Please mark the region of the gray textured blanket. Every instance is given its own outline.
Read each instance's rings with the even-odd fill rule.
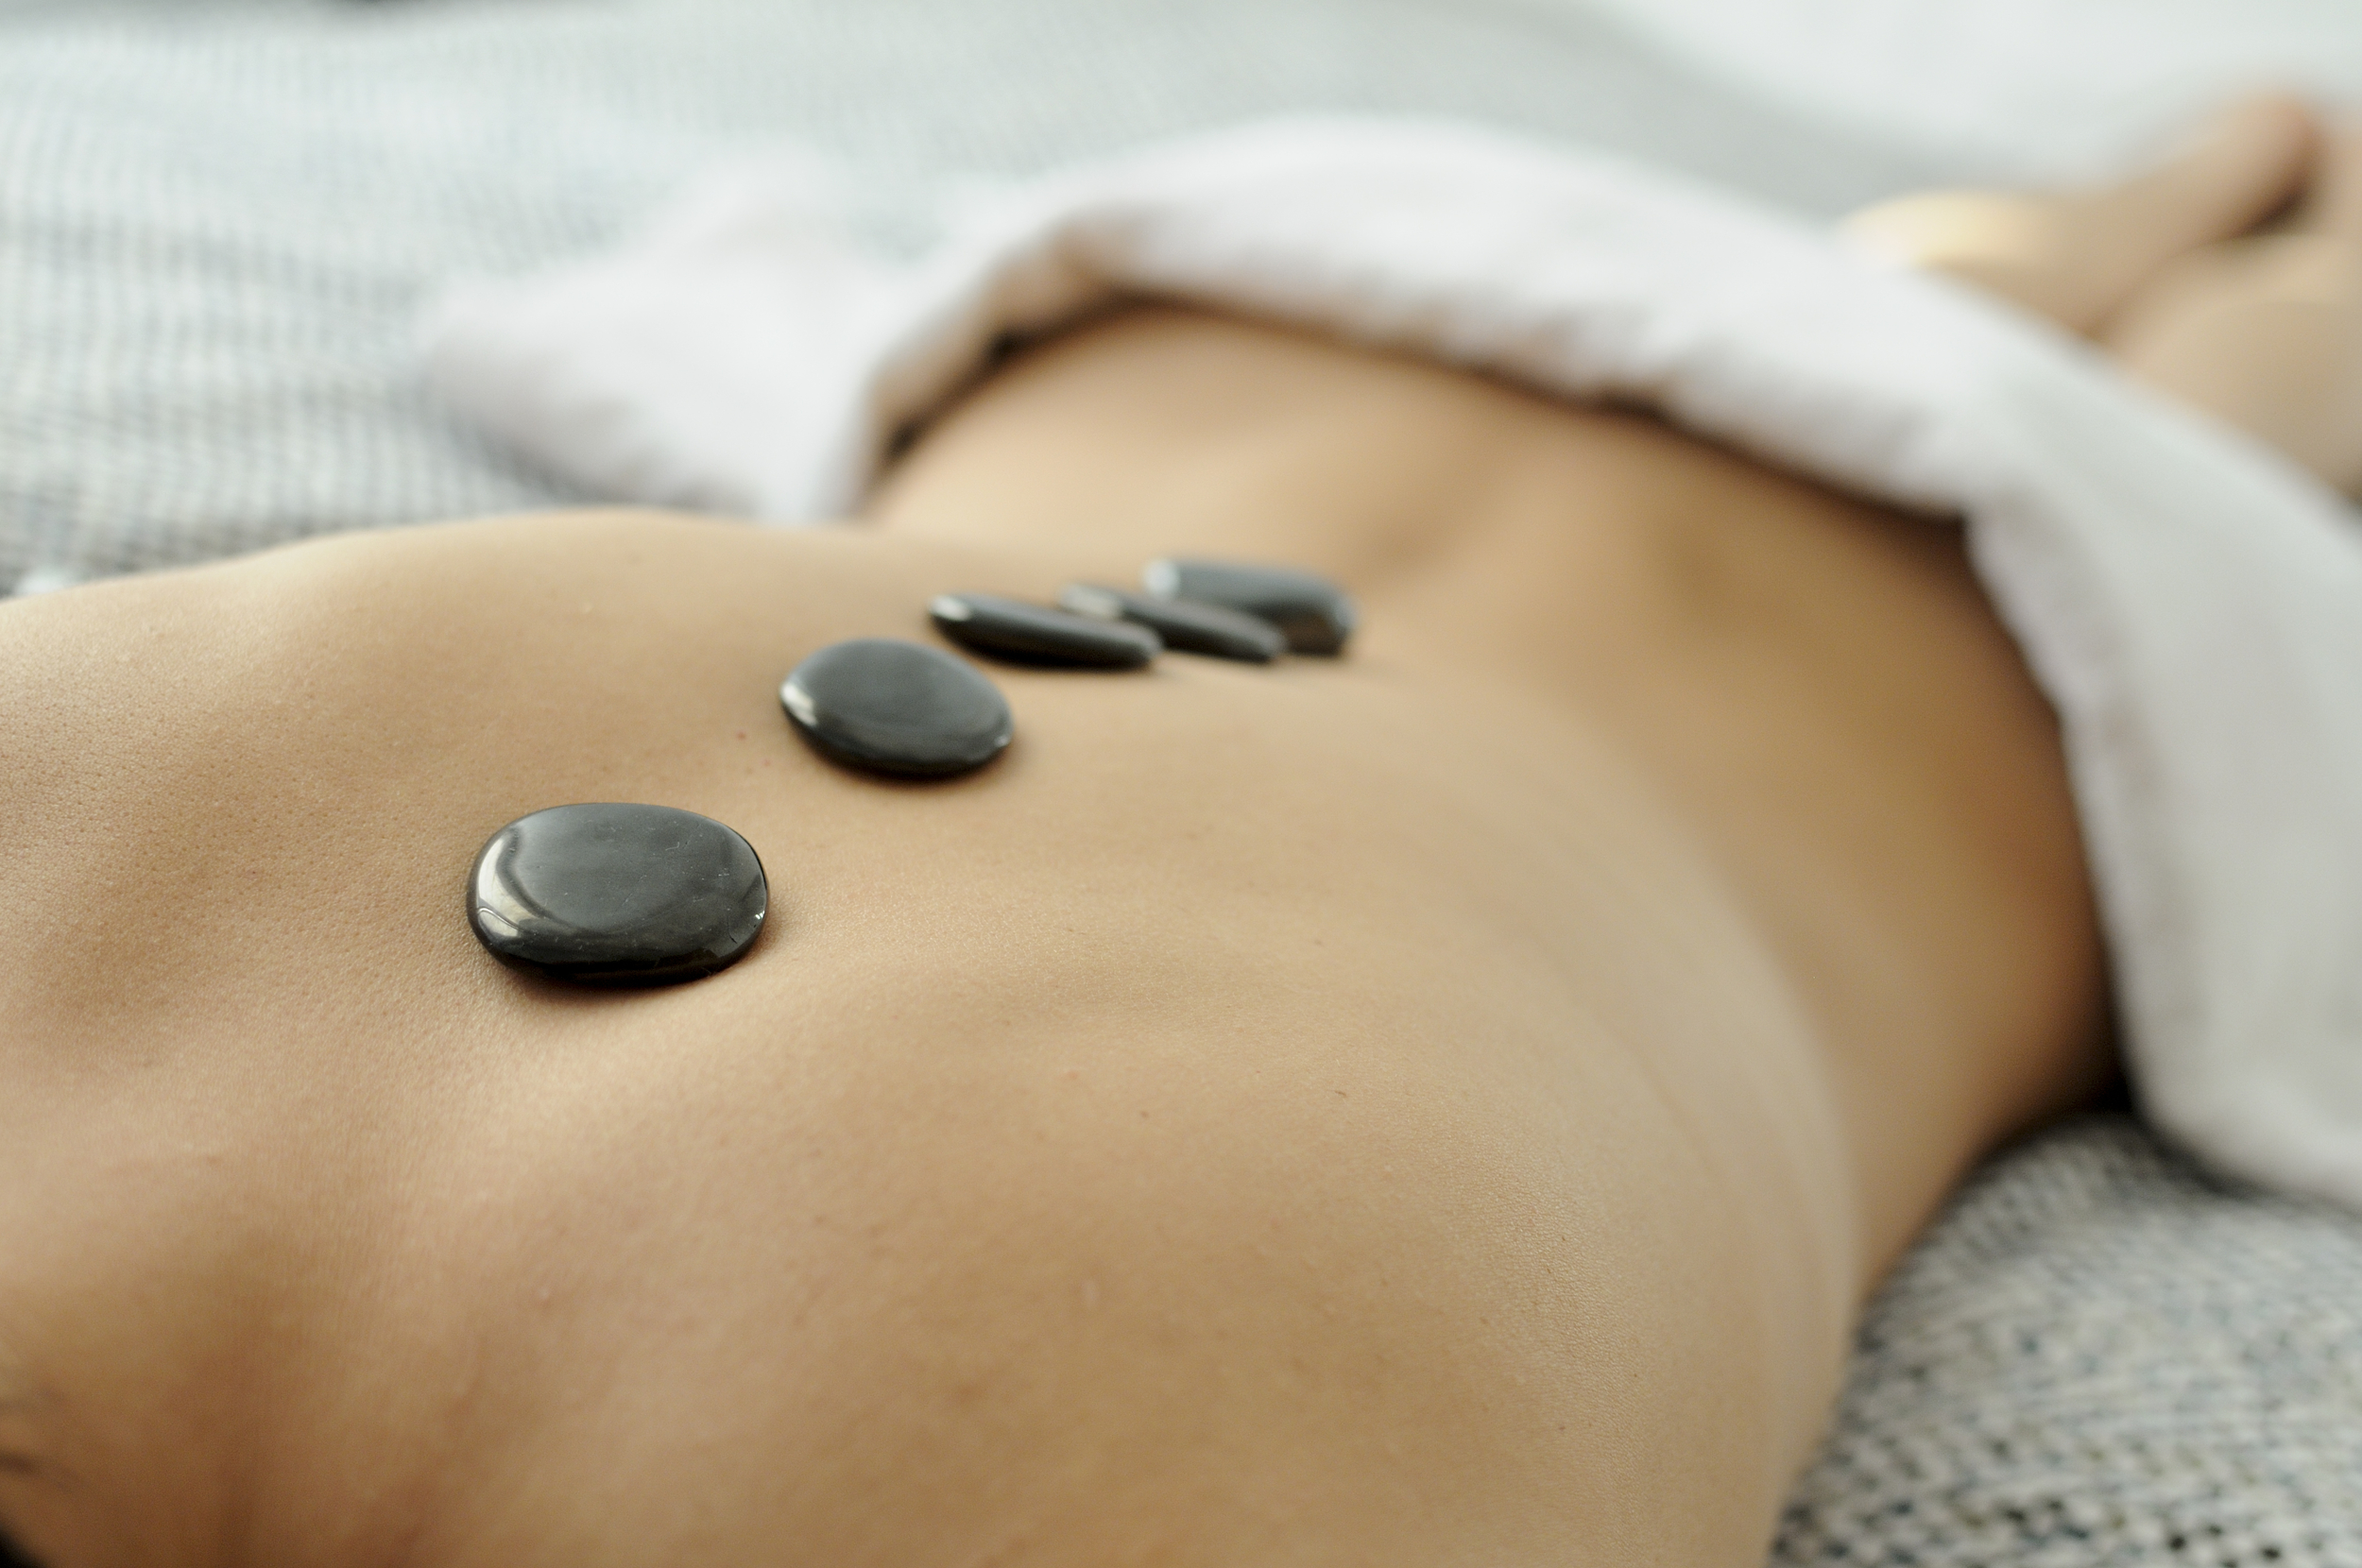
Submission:
[[[1822,214],[1942,175],[1728,96],[1653,59],[1565,0],[180,0],[145,6],[0,0],[0,582],[58,581],[217,556],[307,534],[584,500],[479,445],[419,388],[409,334],[419,298],[454,273],[513,273],[608,240],[693,169],[770,139],[817,143],[863,170],[878,234],[914,246],[943,191],[1170,131],[1304,107],[1457,112],[1642,154]],[[2362,1564],[2362,1220],[2211,1184],[2118,1116],[2055,1130],[1993,1161],[1899,1273],[1863,1327],[1852,1382],[1823,1457],[1794,1496],[1776,1560],[1894,1565]]]

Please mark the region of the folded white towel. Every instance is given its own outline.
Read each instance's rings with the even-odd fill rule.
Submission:
[[[2062,718],[2142,1101],[2158,1123],[2229,1171],[2362,1206],[2362,551],[2342,501],[2251,442],[2127,384],[2082,347],[1937,282],[1879,267],[1776,215],[1641,169],[1460,127],[1396,122],[1284,121],[1158,148],[1016,191],[928,265],[906,274],[860,259],[804,166],[727,175],[640,244],[550,279],[455,292],[428,332],[433,375],[449,398],[553,468],[617,497],[710,505],[785,521],[827,519],[857,500],[890,435],[973,376],[1001,333],[1045,331],[1122,293],[1178,297],[1483,369],[1566,397],[1640,399],[1693,431],[1869,496],[1968,522],[1976,564]]]

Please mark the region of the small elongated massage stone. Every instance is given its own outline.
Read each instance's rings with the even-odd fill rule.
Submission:
[[[1255,564],[1176,558],[1154,560],[1143,571],[1143,585],[1153,598],[1210,604],[1256,616],[1277,627],[1292,651],[1300,654],[1333,655],[1341,653],[1358,622],[1358,613],[1350,598],[1329,581],[1303,571]]]
[[[1096,669],[1125,670],[1145,667],[1163,648],[1157,635],[1144,627],[1099,619],[998,596],[966,593],[939,595],[930,605],[931,620],[946,637],[982,654],[1024,662]]]
[[[1286,650],[1285,637],[1270,622],[1216,605],[1179,599],[1164,599],[1092,584],[1067,584],[1059,595],[1060,606],[1074,613],[1103,620],[1130,622],[1155,633],[1168,649],[1250,662],[1269,663]]]

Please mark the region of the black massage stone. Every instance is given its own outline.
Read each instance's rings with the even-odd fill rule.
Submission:
[[[929,606],[932,621],[946,637],[982,654],[1019,662],[1107,670],[1139,669],[1152,662],[1163,646],[1155,633],[1139,626],[1106,621],[997,596],[978,594],[949,594],[936,597]]]
[[[1269,621],[1212,604],[1159,598],[1100,586],[1077,583],[1069,585],[1060,592],[1060,606],[1075,613],[1103,620],[1128,622],[1150,629],[1172,650],[1267,664],[1286,650],[1286,639]]]
[[[1015,724],[1008,705],[997,688],[971,665],[932,647],[898,639],[862,639],[833,644],[810,656],[788,676],[780,690],[781,705],[799,732],[821,754],[847,767],[902,776],[944,777],[966,773],[991,761],[1009,744]]]
[[[1298,654],[1331,655],[1341,654],[1358,621],[1353,602],[1334,585],[1311,573],[1291,569],[1239,563],[1171,558],[1153,561],[1143,573],[1143,585],[1153,598],[1208,604],[1246,613],[1272,623],[1282,633],[1290,648]]]
[[[552,979],[596,987],[653,986],[698,979],[726,967],[744,955],[761,933],[767,911],[767,882],[761,862],[747,840],[720,823],[685,810],[636,804],[583,804],[548,809],[509,823],[488,842],[476,860],[468,887],[470,923],[478,940],[505,964]]]

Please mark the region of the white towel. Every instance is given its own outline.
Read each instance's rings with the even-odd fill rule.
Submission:
[[[1770,212],[1617,162],[1558,151],[1464,127],[1386,121],[1288,121],[1173,144],[1013,191],[927,265],[904,274],[860,257],[805,161],[720,177],[641,242],[555,277],[455,291],[429,324],[432,373],[448,398],[546,464],[618,498],[710,505],[788,522],[838,516],[859,498],[889,436],[974,375],[999,334],[1047,330],[1122,293],[1181,298],[1491,371],[1566,397],[1638,399],[1699,434],[1907,508],[1966,517],[1976,565],[2062,719],[2141,1100],[2156,1123],[2230,1172],[2362,1207],[2362,551],[2342,501],[2256,445],[2124,383],[2082,346],[1937,282],[1880,267]]]

